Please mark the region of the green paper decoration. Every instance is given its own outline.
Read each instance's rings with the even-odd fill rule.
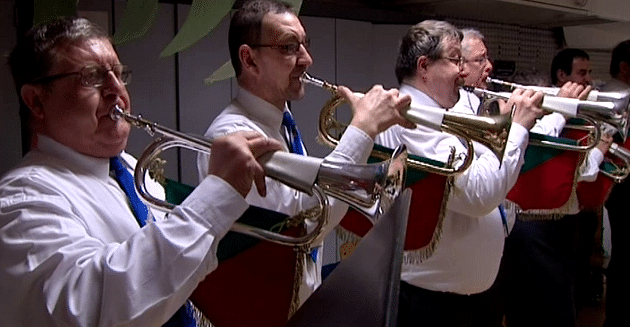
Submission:
[[[128,0],[127,7],[119,28],[116,32],[112,39],[114,44],[121,44],[142,37],[149,29],[155,20],[158,8],[158,0]]]
[[[212,31],[229,12],[234,4],[235,0],[194,0],[185,22],[175,37],[167,47],[161,52],[160,57],[164,57],[172,55],[189,47]]]
[[[59,17],[68,16],[76,16],[77,12],[77,6],[78,0],[34,0],[34,5],[33,26],[37,25],[47,23]]]

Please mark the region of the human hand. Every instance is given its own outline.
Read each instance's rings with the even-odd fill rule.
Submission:
[[[347,88],[342,86],[338,86],[338,93],[351,105],[354,110],[353,118],[350,124],[362,130],[372,138],[392,125],[399,124],[407,128],[415,128],[415,124],[408,120],[402,115],[402,111],[408,107],[411,102],[411,97],[408,95],[401,95],[397,89],[384,90],[381,85],[375,85],[363,96],[357,95]]]
[[[606,133],[602,133],[599,141],[596,147],[597,148],[605,155],[608,151],[613,141],[613,137],[610,135]]]
[[[266,137],[259,133],[251,131],[245,132],[238,132],[221,137],[213,140],[209,166],[209,174],[215,175],[223,179],[233,187],[244,197],[248,194],[251,188],[252,182],[254,182],[260,195],[265,197],[266,191],[264,179],[265,174],[263,168],[256,159],[267,152],[272,151],[281,150],[281,144],[275,140]]]
[[[532,128],[536,122],[537,119],[543,116],[544,112],[540,107],[543,97],[543,93],[538,91],[534,91],[530,89],[515,89],[507,102],[507,108],[514,108],[513,122],[521,125],[528,130]]]
[[[591,85],[585,86],[578,83],[570,82],[566,82],[560,89],[557,94],[558,97],[562,97],[579,99],[583,100],[587,99],[589,93],[592,89]]]

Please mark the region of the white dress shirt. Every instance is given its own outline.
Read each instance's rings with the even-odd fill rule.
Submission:
[[[476,151],[475,157],[470,167],[456,178],[448,198],[441,237],[432,256],[422,261],[412,260],[404,260],[402,270],[402,280],[418,287],[430,290],[467,294],[479,293],[488,289],[495,280],[503,250],[505,235],[504,227],[498,207],[505,199],[506,195],[516,181],[523,162],[523,155],[528,142],[528,131],[520,125],[513,123],[502,165],[491,151]],[[377,136],[376,143],[391,147],[404,142],[407,146],[409,153],[444,162],[448,160],[452,147],[456,148],[456,153],[465,153],[465,148],[458,138],[450,134],[440,132],[419,125],[414,129],[406,129],[399,126],[394,126]],[[400,86],[400,93],[412,95],[412,104],[428,105],[434,107],[440,107],[437,103],[425,94],[406,83]]]
[[[273,105],[243,89],[239,89],[237,96],[215,119],[205,133],[205,137],[212,139],[223,135],[239,131],[256,131],[283,144],[285,150],[289,151],[282,127],[283,112]],[[315,198],[295,190],[281,183],[270,178],[266,178],[267,196],[262,198],[255,189],[250,192],[246,199],[249,204],[287,214],[294,215],[303,210],[311,208],[317,203]],[[373,140],[360,129],[350,126],[343,135],[338,145],[325,159],[329,161],[349,163],[366,163],[373,146]],[[319,252],[316,263],[309,257],[305,258],[302,284],[300,288],[300,299],[302,303],[321,283],[322,247],[321,238],[312,245],[317,248]],[[342,202],[329,197],[331,208],[329,221],[324,231],[323,236],[327,235],[340,221],[347,211],[348,205]],[[206,175],[208,170],[209,156],[201,153],[198,157],[198,169],[200,179]],[[284,111],[289,111],[285,104]]]
[[[217,267],[216,251],[218,242],[248,207],[239,193],[223,180],[215,176],[207,177],[184,202],[169,213],[165,219],[159,212],[152,212],[157,219],[140,228],[128,204],[126,196],[114,178],[110,177],[108,159],[85,156],[40,134],[37,148],[29,152],[18,166],[6,174],[0,181],[0,294],[3,300],[0,306],[0,326],[161,326],[180,308],[202,279]],[[136,162],[128,154],[121,154],[122,158],[133,167]],[[149,189],[159,189],[156,185],[148,185]]]

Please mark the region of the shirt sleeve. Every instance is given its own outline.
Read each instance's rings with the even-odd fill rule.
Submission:
[[[597,148],[593,148],[588,152],[587,157],[583,162],[579,169],[578,183],[582,181],[591,182],[595,181],[598,175],[599,171],[599,167],[603,160],[604,156],[602,152]]]
[[[555,137],[559,136],[566,123],[566,118],[562,115],[558,113],[553,113],[546,115],[539,119],[534,126],[530,131],[536,133]]]
[[[3,198],[0,214],[0,276],[3,281],[2,293],[6,295],[9,289],[17,290],[14,300],[19,303],[30,302],[29,308],[21,308],[23,322],[30,321],[40,325],[87,326],[157,326],[166,322],[191,294],[201,280],[217,266],[216,252],[218,243],[233,223],[247,208],[245,201],[233,188],[220,179],[212,176],[204,180],[182,204],[169,213],[167,219],[149,223],[140,229],[132,217],[115,217],[104,198],[95,198],[91,192],[84,198],[93,198],[97,217],[84,217],[86,208],[80,208],[76,202],[66,196],[78,189],[59,189],[43,180],[37,181],[36,185],[12,185],[23,189]]]
[[[470,167],[459,176],[455,178],[454,188],[450,195],[447,205],[449,209],[462,214],[479,217],[486,215],[503,203],[507,194],[517,181],[524,160],[523,156],[527,145],[529,132],[519,124],[512,124],[505,152],[501,164],[494,153],[487,151],[474,159]]]

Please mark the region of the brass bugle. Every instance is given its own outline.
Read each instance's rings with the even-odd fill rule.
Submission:
[[[467,152],[465,160],[458,168],[446,167],[439,167],[422,162],[410,159],[408,163],[409,167],[445,175],[451,175],[460,173],[467,169],[473,161],[474,149],[473,140],[485,145],[490,148],[501,163],[507,143],[507,139],[511,125],[511,114],[500,115],[491,117],[481,117],[467,114],[451,112],[442,109],[418,105],[407,107],[404,115],[408,120],[421,125],[456,135],[467,142]],[[319,127],[319,139],[333,148],[338,144],[338,140],[329,130],[344,128],[334,117],[335,110],[345,101],[337,93],[337,86],[312,76],[305,72],[302,77],[302,81],[327,90],[333,94],[332,98],[328,100],[320,112]],[[371,155],[381,158],[389,156],[376,150]]]
[[[589,100],[582,100],[554,96],[560,91],[553,88],[548,88],[529,86],[524,86],[519,84],[504,82],[499,80],[488,78],[488,82],[501,85],[508,86],[510,89],[521,88],[531,89],[545,93],[541,107],[547,110],[560,113],[569,117],[589,117],[597,121],[605,122],[615,127],[625,141],[629,133],[630,121],[630,90],[618,92],[599,92],[591,91],[589,94]],[[504,99],[508,99],[511,93],[505,92],[495,92],[483,89],[468,86],[463,88],[481,97],[494,97]]]
[[[592,101],[623,101],[626,103],[630,102],[630,88],[622,91],[613,91],[605,92],[597,90],[591,90],[585,100]],[[561,88],[559,87],[547,87],[531,85],[524,85],[492,78],[489,77],[485,80],[489,83],[506,87],[511,91],[518,88],[525,89],[531,89],[536,91],[540,91],[548,95],[557,96],[557,95]]]
[[[292,246],[309,244],[320,236],[327,222],[329,209],[327,195],[340,199],[361,212],[374,222],[388,209],[402,191],[406,174],[406,162],[407,152],[404,145],[397,148],[390,161],[374,164],[349,164],[328,162],[323,159],[279,151],[268,153],[258,158],[267,176],[275,179],[293,188],[318,197],[320,214],[316,218],[316,226],[311,232],[299,237],[289,236],[239,223],[233,224],[231,230],[264,240],[280,244]],[[111,109],[110,116],[113,120],[123,119],[132,125],[143,129],[153,137],[156,132],[162,136],[149,145],[138,160],[134,173],[134,180],[136,188],[141,197],[152,207],[167,211],[173,209],[175,205],[151,195],[146,187],[145,179],[151,167],[161,152],[170,148],[177,147],[210,154],[212,141],[170,129],[126,112],[117,105]]]

